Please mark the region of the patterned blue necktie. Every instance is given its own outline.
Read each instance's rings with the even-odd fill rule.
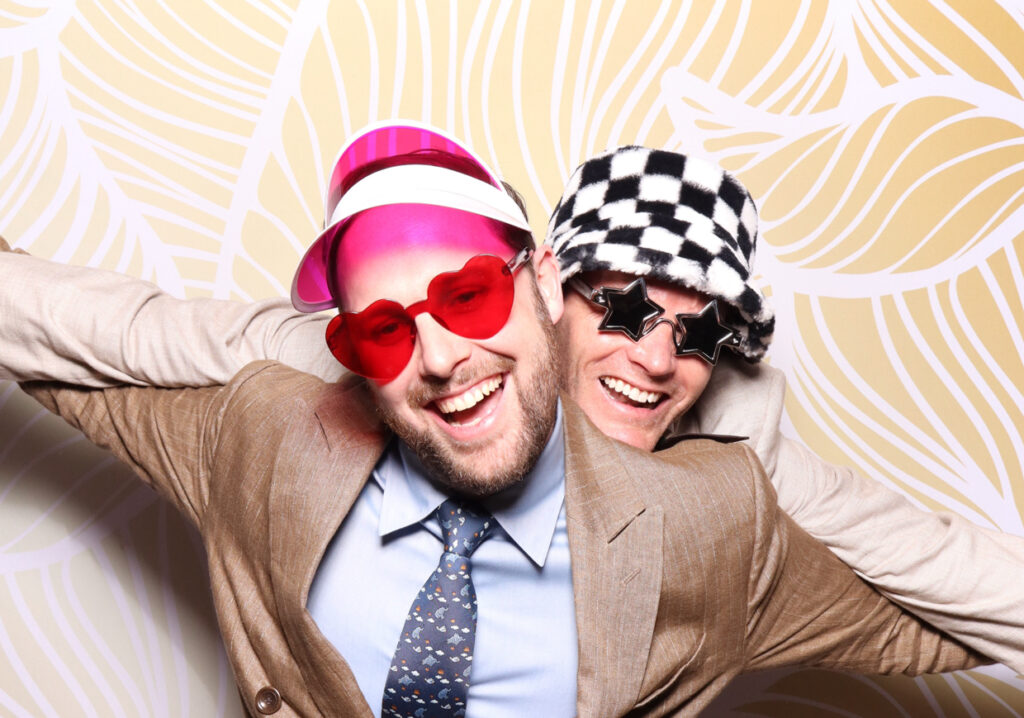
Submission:
[[[448,718],[465,715],[475,636],[477,601],[470,574],[472,553],[487,537],[493,522],[492,517],[480,515],[455,500],[446,500],[435,513],[441,527],[445,546],[437,568],[427,580],[412,603],[390,667],[382,702],[382,718]]]

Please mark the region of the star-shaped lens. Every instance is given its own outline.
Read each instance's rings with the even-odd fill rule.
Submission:
[[[599,304],[605,307],[606,311],[599,326],[600,331],[621,331],[629,336],[633,341],[637,341],[645,335],[648,322],[664,313],[664,308],[649,299],[644,278],[638,278],[622,289],[603,287],[597,290]]]
[[[683,332],[681,340],[676,343],[676,356],[684,356],[696,354],[712,365],[717,363],[722,346],[735,343],[735,332],[721,324],[716,300],[712,300],[697,314],[676,314],[676,319]]]

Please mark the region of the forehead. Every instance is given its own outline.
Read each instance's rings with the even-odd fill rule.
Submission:
[[[424,298],[429,281],[440,272],[458,270],[470,257],[480,254],[493,254],[507,260],[513,251],[505,241],[499,226],[495,221],[463,211],[427,205],[397,205],[369,210],[355,217],[344,232],[336,253],[336,295],[345,311],[359,311],[377,299],[386,298],[407,304]]]
[[[688,287],[654,278],[644,277],[649,298],[662,306],[670,313],[692,313],[702,308],[710,300],[709,296]],[[594,271],[581,273],[582,280],[594,288],[607,287],[622,288],[638,278],[637,275],[614,271]]]

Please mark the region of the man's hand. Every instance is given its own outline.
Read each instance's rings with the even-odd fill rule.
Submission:
[[[13,249],[10,245],[2,235],[0,235],[0,251],[7,252],[12,252],[24,254],[28,254],[24,250],[18,249]]]

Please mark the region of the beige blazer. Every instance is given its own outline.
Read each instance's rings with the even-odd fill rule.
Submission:
[[[728,356],[715,368],[709,385],[696,404],[680,419],[682,432],[746,435],[777,492],[779,505],[804,529],[884,594],[974,649],[1024,672],[1024,537],[979,528],[953,513],[938,514],[915,507],[905,497],[846,467],[831,465],[780,433],[786,384],[781,372],[763,363],[752,365]],[[205,299],[184,301],[173,298],[151,284],[122,274],[56,263],[24,255],[0,252],[0,379],[60,381],[88,386],[110,386],[122,383],[185,387],[227,383],[248,362],[272,358],[334,382],[342,370],[324,346],[325,315],[298,315],[285,298],[249,304]]]
[[[605,438],[572,403],[565,400],[566,506],[579,641],[578,706],[579,716],[696,715],[739,671],[788,664],[810,664],[873,672],[917,672],[958,669],[976,664],[978,658],[878,595],[777,508],[773,489],[749,448],[703,440],[684,442],[656,456]],[[206,547],[217,616],[243,701],[251,714],[272,689],[280,694],[279,716],[370,716],[369,709],[346,662],[320,632],[304,605],[324,550],[360,492],[389,437],[375,418],[362,380],[330,384],[276,363],[251,364],[226,387],[178,390],[135,388],[84,390],[38,384],[25,387],[36,398],[124,460],[196,524]]]

